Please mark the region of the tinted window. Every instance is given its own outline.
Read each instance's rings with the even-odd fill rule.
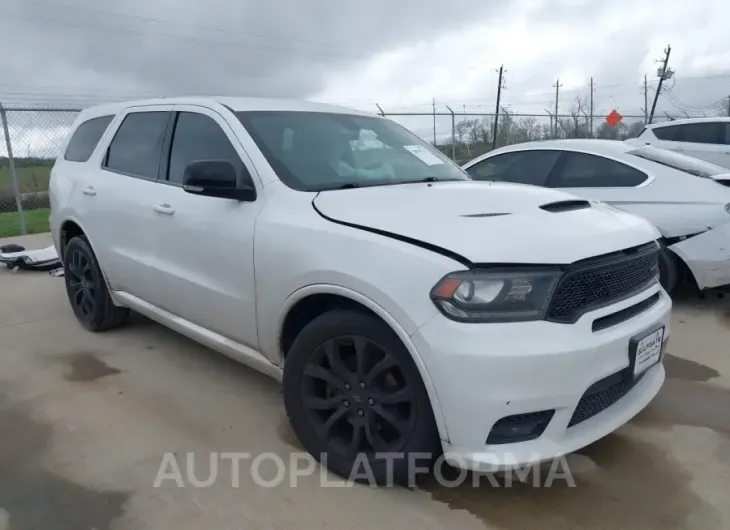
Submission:
[[[730,122],[726,122],[725,124],[724,122],[724,144],[726,145],[730,145]]]
[[[683,124],[677,126],[679,130],[677,139],[683,142],[713,144],[719,144],[723,143],[723,124],[719,122],[699,122],[701,123]]]
[[[668,141],[678,141],[678,126],[664,126],[662,127],[657,127],[652,129],[652,131],[656,137],[661,140]]]
[[[631,187],[639,185],[647,179],[646,175],[642,172],[619,162],[602,157],[583,153],[571,152],[564,152],[559,168],[551,179],[551,187],[561,188],[582,187]]]
[[[198,160],[226,160],[232,162],[240,179],[243,175],[248,180],[248,173],[241,159],[221,127],[211,118],[202,114],[183,112],[178,115],[171,149],[168,176],[171,182],[182,183],[185,169],[190,162]]]
[[[91,119],[80,124],[73,134],[64,155],[64,159],[68,161],[81,162],[86,162],[90,157],[114,116],[110,115]]]
[[[507,153],[489,158],[467,169],[473,180],[491,180],[545,186],[549,174],[560,154],[558,150],[532,150]]]
[[[397,123],[383,118],[359,115],[319,112],[270,111],[237,112],[238,117],[281,180],[294,189],[313,191],[356,186],[378,186],[420,181],[427,178],[442,180],[470,180],[466,173],[439,151]]]
[[[137,112],[128,114],[117,131],[110,145],[105,166],[113,170],[128,174],[153,179],[157,179],[162,148],[169,116],[169,112],[154,111],[152,112]]]

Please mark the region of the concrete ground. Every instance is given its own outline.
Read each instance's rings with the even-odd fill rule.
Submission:
[[[475,489],[469,480],[457,489],[438,486],[434,480],[424,480],[419,488],[320,487],[320,473],[299,478],[295,488],[288,479],[270,489],[256,484],[273,480],[278,470],[272,460],[261,464],[258,482],[250,460],[242,465],[237,488],[230,461],[208,462],[210,452],[274,453],[287,461],[299,448],[287,424],[277,383],[144,319],[136,318],[126,328],[102,334],[87,333],[76,323],[64,295],[63,280],[41,272],[0,272],[0,530],[161,529],[345,529],[422,528],[521,530],[525,528],[566,529],[715,529],[730,528],[730,300],[678,300],[675,307],[665,386],[649,408],[616,433],[573,456],[569,461],[576,488],[556,479],[551,488],[536,488],[532,482],[492,488],[487,481]],[[154,487],[167,453],[166,470],[173,476],[177,463],[184,481],[164,480]],[[194,487],[191,483],[205,480],[218,463],[218,473],[211,487]],[[25,240],[29,248],[47,245],[47,235]]]

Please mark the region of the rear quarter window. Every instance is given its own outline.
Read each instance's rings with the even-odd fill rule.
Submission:
[[[656,138],[660,140],[669,141],[679,141],[678,135],[679,131],[678,126],[664,126],[662,127],[656,127],[651,130]]]
[[[73,133],[63,157],[66,161],[79,162],[86,162],[90,158],[98,143],[115,115],[108,115],[90,119],[80,124]]]

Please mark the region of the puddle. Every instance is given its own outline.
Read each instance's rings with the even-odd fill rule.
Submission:
[[[689,360],[669,354],[667,353],[663,362],[665,369],[667,378],[682,379],[693,381],[706,381],[720,376],[718,371],[710,367],[694,361]]]
[[[0,399],[0,423],[3,433],[0,437],[0,511],[9,530],[45,529],[64,530],[93,529],[108,530],[113,521],[124,513],[124,504],[130,495],[122,492],[102,492],[92,490],[35,466],[50,443],[52,433],[49,427],[33,420],[28,412],[18,407],[7,407]]]
[[[79,353],[69,357],[69,362],[70,372],[66,374],[65,379],[72,382],[90,382],[104,377],[121,373],[117,368],[111,367],[101,361],[91,354],[87,353]]]
[[[730,434],[730,390],[706,384],[678,379],[667,379],[659,393],[645,410],[638,414],[633,421],[709,428],[719,433]]]
[[[486,477],[481,477],[480,487],[473,487],[472,475],[458,486],[451,488],[439,485],[434,477],[426,477],[419,488],[430,492],[434,500],[445,503],[455,510],[466,510],[480,519],[488,526],[493,525],[506,530],[518,530],[532,528],[564,530],[568,528],[595,529],[621,528],[662,529],[685,527],[685,521],[689,515],[701,512],[704,516],[716,518],[716,513],[691,491],[689,477],[660,450],[651,444],[615,434],[601,440],[567,459],[575,488],[559,475],[554,475],[551,487],[543,487],[549,483],[550,469],[542,470],[536,482],[533,477],[519,482],[517,475],[513,475],[511,484],[499,481],[496,488]],[[564,471],[565,467],[557,467],[557,471]],[[714,524],[714,519],[707,524]]]

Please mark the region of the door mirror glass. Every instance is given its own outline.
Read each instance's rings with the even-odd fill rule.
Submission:
[[[183,176],[183,187],[186,192],[199,195],[248,201],[254,201],[256,196],[255,189],[250,185],[238,185],[236,171],[232,163],[227,160],[197,160],[189,163],[185,168]]]

